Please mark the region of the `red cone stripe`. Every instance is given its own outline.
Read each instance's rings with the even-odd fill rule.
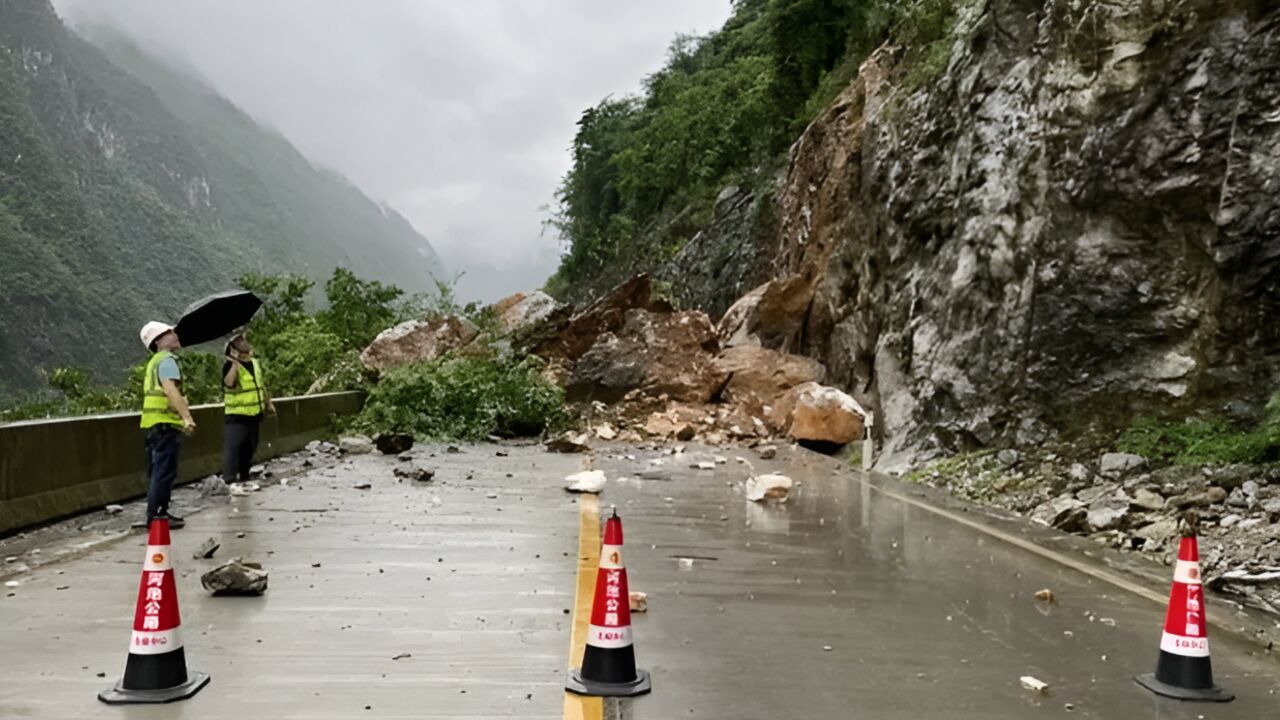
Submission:
[[[608,522],[606,526],[606,540],[616,540],[618,544],[604,544],[601,550],[600,569],[597,575],[597,583],[587,643],[600,648],[618,648],[630,646],[632,641],[627,578],[621,555],[622,548],[620,543],[621,535],[620,523]]]
[[[1181,540],[1160,649],[1166,652],[1187,657],[1209,657],[1209,652],[1202,581],[1198,561],[1198,550],[1195,538],[1185,537]]]
[[[181,622],[177,597],[176,584],[170,556],[171,548],[167,523],[156,523],[151,524],[136,608],[130,650],[132,654],[157,654],[170,652],[183,646],[179,630]]]

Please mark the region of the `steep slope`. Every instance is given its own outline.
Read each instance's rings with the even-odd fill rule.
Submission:
[[[777,343],[825,362],[829,381],[848,390],[876,413],[881,468],[899,469],[922,458],[992,447],[1039,447],[1057,440],[1106,446],[1138,415],[1221,417],[1246,424],[1258,421],[1267,398],[1280,386],[1280,268],[1280,5],[1256,0],[1149,2],[1142,0],[954,0],[937,36],[922,47],[899,34],[862,64],[855,78],[794,142],[780,178],[722,191],[713,222],[689,234],[673,260],[620,268],[623,273],[649,269],[670,280],[677,299],[717,315],[750,283],[771,278],[798,295],[789,304],[806,308]],[[646,228],[630,241],[642,245],[656,232]]]
[[[1258,2],[1086,2],[1079,7],[1029,0],[1002,0],[969,6],[962,15],[947,68],[927,88],[913,92],[895,83],[897,50],[886,49],[864,65],[859,79],[798,142],[780,198],[775,274],[809,277],[814,298],[801,337],[804,351],[826,361],[831,377],[875,406],[886,447],[884,466],[899,466],[912,457],[995,446],[1036,446],[1050,438],[1104,442],[1137,414],[1227,415],[1256,420],[1280,369],[1280,9]]]
[[[137,360],[136,328],[149,317],[171,317],[198,294],[224,288],[245,271],[295,271],[323,278],[334,266],[343,265],[366,277],[395,282],[411,290],[427,290],[441,267],[429,244],[400,217],[373,202],[336,175],[315,169],[278,135],[260,128],[225,100],[134,52],[116,47],[115,56],[130,60],[127,72],[96,47],[67,31],[46,0],[0,0],[0,257],[0,392],[38,385],[39,369],[66,364],[87,365],[112,380],[111,373]]]

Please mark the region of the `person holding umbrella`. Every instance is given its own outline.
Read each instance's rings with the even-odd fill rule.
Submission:
[[[147,322],[140,332],[141,341],[152,354],[146,366],[143,379],[141,426],[146,432],[144,444],[149,482],[147,498],[146,521],[135,526],[145,527],[158,517],[168,517],[171,529],[181,529],[185,524],[184,520],[168,512],[172,487],[177,477],[178,457],[182,436],[194,433],[196,425],[181,389],[182,375],[176,352],[182,346],[172,326],[157,321]]]
[[[225,424],[224,431],[223,480],[228,483],[249,481],[253,457],[259,441],[261,423],[265,413],[274,415],[275,409],[264,383],[262,361],[254,359],[250,343],[243,332],[235,335],[225,346],[226,361],[223,366]]]

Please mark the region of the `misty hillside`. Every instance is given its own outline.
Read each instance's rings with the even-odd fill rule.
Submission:
[[[104,32],[90,31],[96,45],[67,30],[46,0],[0,0],[0,250],[6,261],[0,264],[0,394],[41,384],[40,370],[69,363],[89,366],[105,380],[140,356],[136,329],[149,318],[172,318],[196,296],[231,286],[241,273],[291,271],[322,279],[336,266],[413,291],[429,290],[443,271],[432,247],[401,216],[369,199],[342,177],[313,166],[279,134],[262,127],[202,83],[178,73]]]

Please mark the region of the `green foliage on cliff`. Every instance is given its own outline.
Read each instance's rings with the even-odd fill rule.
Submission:
[[[1159,464],[1173,464],[1190,465],[1239,463],[1258,464],[1280,462],[1280,393],[1276,393],[1267,406],[1264,420],[1254,427],[1240,427],[1220,418],[1176,420],[1165,420],[1149,417],[1138,418],[1123,434],[1117,445],[1119,450],[1141,455]]]
[[[775,175],[796,135],[846,86],[869,53],[891,36],[907,47],[908,61],[920,66],[909,79],[918,84],[937,74],[948,58],[958,9],[965,0],[736,0],[731,19],[718,31],[703,37],[679,36],[671,46],[665,68],[646,79],[642,93],[636,97],[608,98],[583,113],[572,148],[573,165],[560,186],[558,211],[551,222],[566,244],[561,266],[546,287],[553,294],[581,299],[632,273],[666,261],[711,218],[715,194],[728,184],[754,186]]]

